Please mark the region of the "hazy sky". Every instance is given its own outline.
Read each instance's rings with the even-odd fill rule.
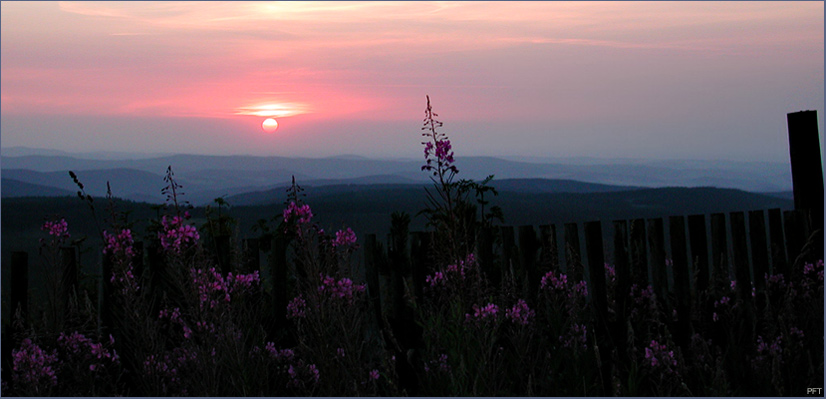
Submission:
[[[126,151],[302,156],[353,154],[375,157],[422,157],[420,129],[427,94],[451,138],[457,155],[636,157],[788,161],[786,113],[807,109],[818,110],[821,126],[824,107],[824,2],[369,2],[250,3],[230,2],[5,2],[0,3],[2,146],[42,147],[73,151]],[[277,115],[279,129],[273,134],[263,132],[261,110]]]

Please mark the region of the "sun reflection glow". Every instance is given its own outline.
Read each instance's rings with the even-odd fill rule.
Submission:
[[[236,115],[248,115],[253,116],[275,118],[292,116],[309,113],[310,109],[307,105],[299,103],[265,103],[236,108]]]

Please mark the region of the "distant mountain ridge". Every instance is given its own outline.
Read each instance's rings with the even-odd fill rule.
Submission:
[[[2,179],[2,188],[0,189],[3,197],[53,197],[72,196],[76,194],[72,191],[41,185],[28,183],[9,178],[3,177]]]
[[[36,154],[12,156],[26,151],[4,151],[1,161],[2,175],[21,182],[63,189],[75,190],[66,172],[74,170],[92,193],[105,192],[105,182],[110,180],[115,195],[127,199],[161,202],[160,190],[164,185],[162,176],[170,165],[192,204],[209,203],[213,198],[267,190],[289,184],[293,175],[301,185],[372,184],[427,184],[429,175],[421,171],[422,161],[375,159],[352,156],[324,158],[301,158],[242,156],[175,155],[129,159],[86,159],[59,154],[47,155]],[[599,163],[593,160],[564,163],[534,163],[490,157],[456,157],[460,173],[456,177],[480,180],[491,174],[495,175],[493,185],[499,189],[516,184],[508,190],[539,192],[558,192],[565,181],[607,186],[639,187],[710,187],[731,188],[754,192],[782,192],[791,190],[791,175],[789,166],[781,163],[709,161],[661,161],[629,160],[624,163]],[[599,188],[594,186],[581,189],[588,193]]]

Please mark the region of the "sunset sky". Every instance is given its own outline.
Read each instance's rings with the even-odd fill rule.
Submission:
[[[458,155],[682,159],[706,159],[788,161],[786,113],[810,109],[817,110],[822,124],[824,107],[824,2],[358,2],[5,2],[0,3],[2,146],[22,146],[77,151],[131,151],[157,153],[239,154],[320,157],[347,154],[375,157],[422,157],[420,127],[428,94]],[[263,132],[261,122],[273,115],[280,125],[274,133]]]

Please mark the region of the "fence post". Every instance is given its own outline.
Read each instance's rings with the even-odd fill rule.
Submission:
[[[379,278],[379,268],[378,264],[381,250],[378,245],[376,234],[369,234],[365,237],[364,256],[367,284],[367,292],[373,311],[374,322],[367,324],[378,327],[374,334],[379,335],[382,328],[382,319],[381,315],[382,311]]]
[[[133,269],[135,277],[139,279],[143,276],[144,270],[144,243],[141,241],[137,241],[133,243],[134,258],[132,259],[133,265]]]
[[[695,292],[702,293],[707,289],[709,281],[709,265],[707,235],[705,219],[705,215],[700,214],[698,215],[692,215],[688,216],[688,225],[691,256],[692,258],[690,263],[695,266],[696,283]]]
[[[624,343],[627,342],[627,328],[626,324],[627,314],[627,304],[630,292],[631,274],[629,259],[629,255],[628,226],[625,220],[613,221],[614,233],[614,259],[616,275],[616,283],[614,295],[616,299],[617,309],[617,321],[613,327],[614,333],[611,335],[616,337],[619,360],[620,364],[627,364],[627,349]],[[620,378],[627,381],[627,373],[624,368],[620,368]]]
[[[689,269],[687,257],[686,234],[685,220],[683,216],[671,216],[669,219],[669,227],[671,242],[674,284],[674,288],[676,299],[676,307],[678,318],[675,334],[676,342],[685,349],[688,349],[689,338],[691,335],[691,300],[690,283],[691,275]]]
[[[552,225],[539,225],[540,237],[540,256],[539,265],[540,267],[539,274],[543,275],[551,270],[559,270],[559,257],[555,225],[551,224]]]
[[[816,111],[802,111],[787,114],[790,158],[795,208],[797,210],[810,209],[813,225],[813,230],[822,230],[824,221],[824,185],[822,163],[820,148],[820,138]],[[821,241],[820,246],[821,255],[823,246]]]
[[[62,268],[61,285],[62,298],[64,306],[64,313],[68,313],[70,309],[71,298],[77,294],[78,282],[77,247],[61,247],[60,251]]]
[[[216,256],[216,261],[222,274],[225,276],[231,271],[230,258],[230,236],[226,235],[220,235],[215,238],[216,251],[215,258]]]
[[[260,242],[258,238],[248,238],[243,240],[244,256],[245,266],[246,272],[254,272],[260,270]]]
[[[602,238],[601,222],[597,221],[584,223],[585,241],[591,285],[590,289],[592,303],[596,311],[597,321],[597,342],[600,347],[601,371],[603,386],[603,395],[608,396],[613,392],[612,385],[612,369],[611,354],[613,347],[611,340],[611,330],[608,324],[607,309],[607,298],[604,262],[604,250]]]
[[[112,294],[112,285],[110,281],[112,276],[113,262],[111,253],[107,254],[101,253],[101,280],[99,281],[98,304],[99,313],[98,318],[99,322],[98,327],[98,333],[101,337],[105,333],[112,333],[113,326],[113,312],[111,296]]]
[[[659,302],[665,311],[671,309],[668,297],[668,283],[666,271],[666,258],[664,240],[664,231],[663,220],[659,218],[647,220],[649,249],[651,254],[650,259],[652,275],[653,288]],[[666,311],[666,315],[670,318],[670,314]]]
[[[748,217],[750,236],[754,284],[758,294],[762,293],[765,288],[765,276],[768,272],[768,253],[765,224],[764,212],[761,210],[756,210],[748,212]],[[758,295],[758,304],[760,299]]]
[[[28,253],[23,251],[13,251],[11,254],[11,264],[10,277],[11,283],[10,288],[11,316],[10,321],[14,321],[14,316],[19,308],[24,324],[27,319],[28,313],[28,288],[29,284],[28,261]]]
[[[516,247],[514,230],[513,226],[500,226],[500,230],[502,241],[502,265],[500,270],[502,275],[508,274],[514,265],[519,266],[519,257],[518,248]]]
[[[784,239],[782,215],[780,208],[775,208],[768,211],[771,251],[772,264],[771,273],[774,274],[782,274],[788,277],[788,264]]]
[[[539,248],[539,244],[537,241],[536,234],[532,225],[519,226],[519,256],[521,267],[525,275],[528,284],[527,291],[527,295],[531,300],[535,299],[538,289],[539,281],[536,264],[537,252]]]
[[[711,214],[711,232],[712,266],[713,276],[715,280],[729,280],[730,276],[729,269],[729,261],[725,214],[721,213]]]
[[[158,297],[161,295],[162,274],[164,273],[164,266],[165,262],[161,248],[155,243],[150,243],[148,250],[148,270],[150,274],[150,285],[153,296]]]
[[[576,223],[566,223],[564,226],[564,237],[565,239],[567,274],[575,283],[583,279],[583,273],[578,228]]]
[[[736,281],[736,291],[745,306],[744,317],[745,315],[745,326],[748,337],[747,343],[742,344],[749,345],[754,341],[753,320],[753,310],[751,292],[751,280],[750,276],[745,223],[745,216],[743,212],[730,212],[730,219],[732,236],[733,258],[734,270]]]
[[[15,318],[19,309],[23,329],[26,329],[28,310],[28,253],[23,251],[14,251],[11,253],[10,288],[10,299],[11,305],[9,323],[6,328],[4,341],[2,347],[2,377],[4,382],[12,383],[11,374],[13,365],[12,362],[12,350],[19,345],[18,335],[21,331],[16,327]]]
[[[286,319],[286,310],[288,301],[287,296],[287,270],[288,266],[286,257],[287,247],[287,239],[281,234],[275,234],[272,239],[271,250],[269,259],[269,263],[272,282],[273,306],[275,314],[275,318],[278,326],[283,326]]]
[[[636,284],[641,289],[645,289],[649,284],[648,261],[646,246],[646,231],[644,219],[636,219],[631,222],[630,229],[630,246],[632,284]]]
[[[494,281],[493,242],[493,227],[484,227],[479,230],[479,237],[477,241],[478,262],[481,270],[491,281]]]
[[[426,232],[412,232],[411,255],[412,255],[411,264],[411,269],[415,296],[419,301],[423,296],[423,286],[426,274],[432,266],[432,262],[430,258],[430,248],[432,241],[432,233]]]
[[[391,308],[394,317],[401,317],[408,319],[404,301],[404,277],[410,273],[410,266],[408,246],[409,236],[409,217],[407,218],[393,218],[389,242],[389,246],[388,250],[391,266],[390,270],[391,288]]]
[[[618,312],[618,319],[624,323],[625,315],[625,306],[629,295],[629,291],[631,283],[631,274],[629,256],[628,223],[624,220],[613,221],[614,233],[614,264],[616,275],[616,284],[615,297],[617,300]]]

